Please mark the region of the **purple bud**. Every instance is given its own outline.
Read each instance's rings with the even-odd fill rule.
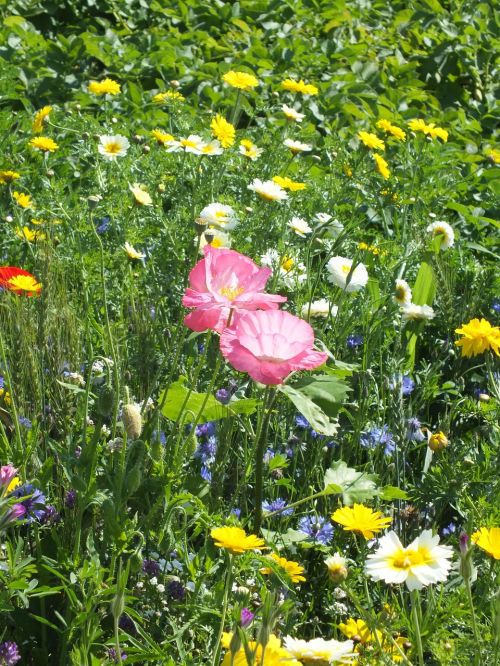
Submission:
[[[3,666],[14,666],[21,658],[18,651],[18,647],[16,643],[11,641],[7,641],[0,644],[0,664]]]
[[[459,537],[459,545],[461,554],[464,555],[467,553],[468,549],[468,544],[469,538],[467,533],[466,532],[462,532]]]
[[[72,489],[68,491],[67,491],[65,495],[65,499],[64,502],[66,507],[70,509],[74,508],[76,501],[77,495],[76,490]]]
[[[242,628],[246,628],[250,625],[254,618],[254,614],[247,608],[245,607],[241,609],[240,619],[240,623]]]
[[[23,518],[27,512],[26,507],[22,504],[15,504],[11,506],[7,514],[8,522],[13,522]]]
[[[231,393],[226,389],[222,388],[218,390],[217,390],[215,394],[216,399],[220,402],[225,405],[225,404],[230,403],[229,402],[231,398]]]

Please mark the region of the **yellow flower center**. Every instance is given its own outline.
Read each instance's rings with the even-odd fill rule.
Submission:
[[[227,298],[232,301],[233,300],[242,293],[244,292],[244,287],[231,287],[227,286],[220,288],[219,293]]]
[[[115,154],[119,153],[121,149],[121,145],[117,142],[110,142],[105,145],[105,149],[107,153],[111,154]]]
[[[341,266],[341,268],[342,272],[347,275],[350,271],[352,266],[345,264]]]
[[[222,240],[214,238],[213,241],[212,240],[210,244],[212,247],[219,248],[223,246]]]
[[[13,288],[17,290],[21,290],[30,292],[39,291],[42,286],[31,276],[20,275],[12,277],[7,281]]]
[[[284,256],[281,266],[284,271],[288,272],[293,268],[294,264],[294,263],[293,259]]]
[[[407,570],[415,566],[431,562],[431,558],[427,549],[422,548],[422,549],[417,550],[399,549],[392,557],[392,562],[391,563],[393,568]]]
[[[217,219],[227,221],[227,213],[223,211],[216,211],[215,214],[215,216]]]
[[[194,148],[197,147],[197,143],[191,140],[186,139],[182,139],[181,138],[180,143],[183,147],[190,147]]]

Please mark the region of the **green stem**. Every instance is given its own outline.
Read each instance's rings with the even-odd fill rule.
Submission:
[[[418,661],[420,666],[425,666],[424,659],[423,651],[422,640],[420,629],[419,610],[420,604],[420,600],[419,595],[417,590],[410,591],[411,603],[411,610],[413,622],[414,636],[417,647]]]
[[[20,464],[23,451],[22,438],[20,429],[18,413],[11,374],[7,360],[3,337],[0,330],[0,355],[3,367],[2,370],[5,376],[10,395],[10,407],[12,414],[14,425],[16,445],[16,450],[13,459],[13,464]]]
[[[221,620],[217,639],[214,652],[214,658],[212,662],[212,666],[217,666],[220,660],[221,641],[226,619],[227,612],[229,591],[232,587],[233,563],[233,555],[228,553],[228,559],[225,583],[223,601]]]
[[[254,533],[258,534],[260,530],[262,521],[263,468],[263,463],[264,449],[267,438],[267,433],[273,405],[277,394],[275,389],[271,389],[266,386],[263,404],[263,416],[261,422],[260,427],[256,436],[255,451],[255,471],[254,514]]]
[[[476,645],[476,650],[474,656],[474,666],[478,666],[480,662],[481,652],[481,643],[477,626],[475,611],[473,602],[470,577],[464,577],[465,586],[469,605],[471,613],[471,621],[473,633]]]

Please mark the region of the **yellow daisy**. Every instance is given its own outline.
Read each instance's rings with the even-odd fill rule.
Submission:
[[[306,189],[307,185],[304,183],[294,181],[287,177],[276,176],[272,178],[274,182],[284,189],[290,190],[292,192]]]
[[[235,138],[235,133],[236,131],[234,126],[223,118],[220,114],[217,114],[211,123],[212,132],[216,139],[218,139],[223,147],[227,148],[233,145]]]
[[[33,208],[34,206],[33,202],[30,195],[23,193],[15,191],[12,194],[12,196],[18,205],[23,208]]]
[[[266,548],[264,540],[254,535],[247,535],[243,529],[235,526],[228,526],[226,527],[212,528],[211,535],[217,547],[226,549],[233,554],[238,555],[250,550],[261,550]]]
[[[388,163],[382,156],[377,153],[373,153],[373,157],[375,161],[376,167],[377,170],[384,179],[389,179],[391,174]]]
[[[306,84],[302,79],[298,81],[288,78],[281,83],[282,88],[288,91],[293,92],[304,94],[313,95],[317,95],[319,91],[317,87],[311,84]]]
[[[223,81],[232,87],[242,90],[248,90],[254,88],[258,85],[259,81],[254,75],[245,72],[235,71],[231,70],[222,76]]]
[[[365,146],[369,148],[383,151],[385,150],[385,146],[384,142],[375,135],[375,134],[364,131],[358,132],[358,137]]]
[[[490,528],[482,527],[480,529],[471,535],[471,541],[490,555],[495,559],[500,559],[500,527],[494,527]]]
[[[33,230],[26,226],[18,227],[15,232],[18,237],[29,242],[40,240],[46,240],[46,234],[42,232],[37,230]]]
[[[297,583],[305,581],[307,579],[302,575],[304,572],[304,567],[294,561],[290,561],[285,558],[281,557],[275,553],[271,553],[268,557],[278,564],[289,576],[293,583]],[[273,573],[273,569],[269,567],[265,567],[260,570],[262,574],[269,574]]]
[[[98,96],[101,96],[106,94],[115,95],[121,92],[120,84],[109,78],[107,78],[100,82],[95,81],[91,81],[88,86],[88,91]]]
[[[454,343],[462,349],[462,356],[467,357],[475,356],[484,353],[490,349],[498,356],[500,356],[500,327],[493,326],[484,318],[479,319],[474,318],[460,328],[455,329],[455,332],[461,334],[463,337]]]
[[[177,91],[165,91],[154,95],[152,99],[154,103],[159,104],[170,101],[174,101],[181,102],[185,101],[185,97],[181,93]]]
[[[32,126],[32,131],[35,133],[41,133],[42,131],[44,122],[52,110],[52,106],[45,106],[35,114],[34,120]]]
[[[166,145],[171,143],[175,141],[174,137],[170,134],[163,131],[159,129],[151,130],[151,135],[156,139],[159,144]]]
[[[50,138],[39,136],[41,137],[36,137],[30,140],[29,143],[30,146],[35,149],[44,152],[53,152],[58,149],[58,144]]]
[[[19,178],[20,178],[21,174],[17,172],[10,170],[0,170],[0,185],[7,184]]]
[[[374,535],[387,527],[392,522],[391,518],[383,516],[381,512],[375,511],[364,505],[355,503],[352,507],[345,506],[336,510],[331,516],[332,520],[342,525],[345,531],[350,531],[361,534],[366,539],[372,539]]]

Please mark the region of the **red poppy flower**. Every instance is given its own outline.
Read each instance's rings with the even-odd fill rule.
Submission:
[[[42,286],[31,273],[16,267],[5,266],[7,267],[0,267],[0,289],[6,289],[19,295],[30,296],[40,295]]]

